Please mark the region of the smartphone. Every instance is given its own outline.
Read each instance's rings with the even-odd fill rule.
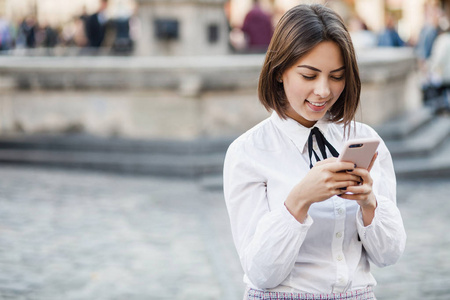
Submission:
[[[368,169],[368,168],[381,140],[374,138],[368,138],[366,139],[356,139],[347,141],[338,158],[338,161],[342,161],[351,162],[357,165],[355,167]]]

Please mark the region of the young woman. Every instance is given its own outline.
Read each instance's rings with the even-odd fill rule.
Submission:
[[[372,287],[377,283],[370,272],[369,261],[380,267],[391,265],[398,260],[404,249],[406,237],[400,213],[396,205],[396,182],[390,153],[382,141],[368,170],[355,167],[353,163],[337,161],[336,157],[347,140],[358,138],[380,137],[368,126],[354,121],[355,112],[358,107],[361,87],[355,53],[347,30],[341,18],[333,11],[323,5],[299,5],[288,11],[278,23],[261,72],[258,89],[260,101],[269,110],[274,110],[271,116],[235,140],[228,149],[224,167],[224,192],[234,240],[245,275],[244,280],[247,285],[245,299],[375,299]]]

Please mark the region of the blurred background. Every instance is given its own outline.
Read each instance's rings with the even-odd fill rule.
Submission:
[[[300,3],[326,3],[342,16],[350,31],[357,55],[362,83],[361,105],[356,118],[374,127],[384,139],[393,156],[398,182],[398,204],[402,212],[409,239],[404,257],[396,266],[373,270],[379,283],[376,291],[378,299],[450,299],[450,237],[447,232],[449,211],[450,139],[449,99],[450,95],[450,0],[340,0],[318,1],[270,0],[71,0],[0,0],[0,175],[0,299],[241,299],[243,294],[242,273],[232,240],[222,193],[222,169],[225,152],[231,141],[269,115],[259,103],[256,91],[259,74],[274,27],[285,11]]]

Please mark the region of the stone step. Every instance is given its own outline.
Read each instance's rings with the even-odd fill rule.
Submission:
[[[439,148],[441,144],[445,141],[450,134],[450,117],[446,116],[435,116],[433,120],[430,121],[419,129],[402,139],[391,140],[387,140],[386,144],[393,158],[410,157],[428,156],[434,151]]]
[[[132,153],[96,152],[77,152],[48,150],[30,149],[26,150],[20,149],[12,150],[0,150],[0,163],[9,164],[22,164],[64,168],[76,168],[137,174],[161,176],[195,177],[220,174],[222,171],[225,152],[197,155],[189,154],[177,155]]]
[[[31,136],[0,137],[0,163],[38,165],[65,168],[77,168],[118,172],[163,176],[196,177],[221,173],[226,150],[234,138],[201,138],[194,140],[136,140],[120,138],[105,138],[86,135],[68,135],[62,136],[35,135]]]
[[[446,116],[437,116],[432,120],[428,120],[418,128],[411,131],[401,139],[393,140],[387,140],[386,143],[392,154],[397,177],[417,177],[450,176],[450,139],[447,138],[450,136],[450,117]],[[223,187],[223,179],[222,174],[213,174],[201,178],[201,184],[205,189],[212,190],[221,190]]]
[[[80,134],[75,134],[71,135],[37,135],[3,136],[0,137],[0,149],[5,150],[31,150],[54,151],[62,152],[66,151],[73,152],[98,152],[102,153],[106,152],[110,153],[163,154],[181,155],[190,154],[207,154],[221,152],[225,152],[229,145],[236,137],[210,138],[200,138],[192,140],[145,140],[121,138],[111,138]]]
[[[424,157],[410,157],[406,158],[394,159],[394,165],[397,177],[400,178],[426,178],[435,177],[450,176],[450,140],[446,140],[440,148],[431,155]]]
[[[434,109],[424,106],[414,111],[405,113],[404,115],[395,118],[383,124],[373,127],[385,141],[394,140],[404,138],[413,133],[428,122],[432,120],[434,116]]]
[[[201,139],[185,141],[163,140],[132,140],[116,138],[103,138],[79,135],[69,136],[38,136],[0,137],[0,163],[9,164],[23,164],[67,168],[80,168],[105,171],[164,176],[194,177],[199,179],[206,189],[222,189],[222,174],[223,162],[226,150],[234,137],[213,139]],[[450,133],[450,116],[434,116],[433,121],[423,117],[421,127],[414,130],[409,130],[409,134],[396,140],[386,140],[387,144],[392,153],[398,176],[421,176],[425,174],[450,174],[450,144],[448,137]],[[440,152],[438,161],[435,154]]]
[[[440,148],[433,152],[433,155],[418,157],[411,157],[395,158],[393,159],[395,171],[397,178],[438,178],[450,176],[450,139],[446,139],[443,143]],[[209,190],[221,190],[223,187],[223,179],[222,174],[211,174],[201,178],[200,182],[203,188]]]
[[[223,189],[223,175],[221,172],[220,174],[204,176],[200,178],[200,185],[205,189],[214,191]]]

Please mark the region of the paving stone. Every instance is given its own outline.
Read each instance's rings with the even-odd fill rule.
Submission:
[[[399,299],[442,299],[450,299],[450,253],[448,249],[450,238],[448,231],[450,220],[448,216],[450,205],[448,194],[448,178],[437,180],[426,179],[406,180],[398,180],[398,204],[402,213],[408,237],[404,255],[396,265],[380,269],[373,267],[373,273],[378,282],[376,293],[378,300]]]
[[[0,283],[0,299],[28,300],[79,299],[175,299],[226,300],[243,299],[242,272],[232,240],[227,214],[221,190],[203,188],[202,180],[175,179],[94,172],[83,170],[63,170],[25,167],[0,166]],[[450,237],[448,233],[450,204],[448,197],[448,178],[440,179],[401,179],[398,183],[398,204],[402,212],[408,236],[406,252],[396,265],[385,268],[372,268],[378,283],[376,290],[378,300],[450,299]]]
[[[0,183],[0,266],[5,276],[0,276],[0,299],[25,297],[29,299],[153,299],[217,299],[226,295],[216,275],[216,270],[210,262],[210,248],[207,244],[209,238],[202,228],[207,221],[203,219],[203,213],[199,212],[200,199],[205,196],[197,183],[189,180],[160,179],[148,177],[136,177],[87,172],[1,167],[0,174],[4,179]],[[216,194],[215,198],[222,202],[221,195]],[[235,294],[227,299],[236,299]]]

